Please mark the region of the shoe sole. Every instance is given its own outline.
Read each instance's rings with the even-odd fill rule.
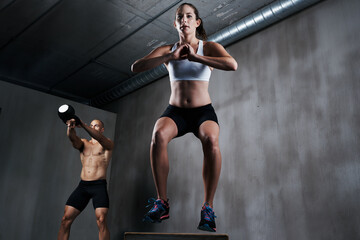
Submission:
[[[161,223],[163,219],[164,220],[165,220],[169,218],[169,215],[164,215],[166,216],[163,216],[158,220],[151,219],[149,216],[147,216],[143,218],[143,222],[152,223]]]
[[[216,232],[216,229],[211,228],[208,224],[205,224],[201,226],[198,226],[199,231],[200,230],[212,232]]]

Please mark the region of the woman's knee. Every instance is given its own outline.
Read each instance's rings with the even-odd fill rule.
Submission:
[[[206,133],[202,135],[201,139],[202,145],[203,143],[204,148],[215,150],[219,148],[219,142],[218,135],[213,133]]]
[[[165,129],[159,128],[154,130],[151,143],[152,147],[161,146],[167,145],[170,140],[170,137],[168,133]]]
[[[151,143],[152,147],[162,146],[166,146],[171,140],[171,139],[175,137],[177,133],[177,127],[175,123],[172,119],[165,117],[161,118],[156,122],[152,136],[152,140]]]

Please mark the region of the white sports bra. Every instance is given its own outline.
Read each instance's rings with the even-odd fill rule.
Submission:
[[[201,63],[189,61],[188,59],[184,59],[182,60],[173,60],[169,61],[168,66],[170,81],[185,80],[186,80],[209,81],[211,74],[211,72],[210,67]],[[197,52],[197,54],[203,56],[203,41],[199,39],[199,44]],[[171,50],[173,52],[177,47],[177,43],[175,43]]]

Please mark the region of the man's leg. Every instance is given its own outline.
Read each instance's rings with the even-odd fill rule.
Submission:
[[[108,208],[96,208],[95,210],[96,220],[97,218],[97,223],[99,230],[99,240],[110,240],[110,234],[107,225],[106,216],[107,218]]]
[[[71,206],[66,205],[65,208],[63,217],[61,222],[60,229],[58,235],[58,240],[65,240],[69,239],[71,225],[75,219],[80,213],[80,211],[75,208]]]

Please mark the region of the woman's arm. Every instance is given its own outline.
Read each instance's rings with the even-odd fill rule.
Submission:
[[[142,72],[156,67],[173,59],[173,54],[170,50],[171,46],[169,45],[165,45],[167,46],[162,46],[157,48],[151,52],[146,56],[134,62],[131,67],[131,71],[134,72]]]
[[[209,66],[215,68],[223,70],[231,71],[235,71],[237,69],[238,65],[235,59],[225,50],[223,46],[217,43],[213,42],[206,42],[204,45],[204,56],[199,55],[195,53],[194,49],[189,45],[188,46],[189,51],[188,56],[189,61],[193,61],[201,63]]]

